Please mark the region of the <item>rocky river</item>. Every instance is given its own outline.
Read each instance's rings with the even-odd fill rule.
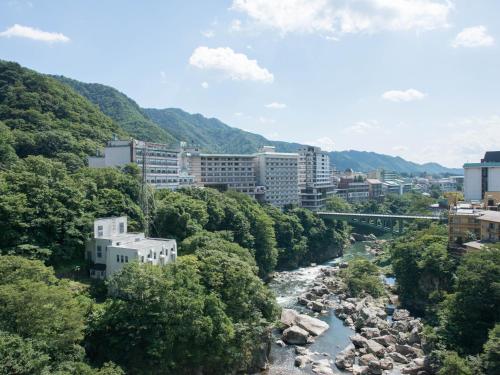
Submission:
[[[270,285],[277,296],[277,301],[283,308],[282,318],[283,330],[275,329],[269,368],[266,373],[270,375],[299,374],[309,374],[326,375],[334,374],[375,375],[389,374],[393,375],[404,374],[427,375],[425,357],[422,350],[422,324],[419,319],[414,319],[406,310],[393,308],[398,299],[392,292],[393,279],[385,279],[389,297],[374,299],[370,297],[364,298],[348,298],[344,292],[341,279],[336,275],[339,269],[355,256],[373,257],[373,248],[377,246],[377,241],[361,241],[353,244],[344,252],[344,256],[323,264],[278,273]]]

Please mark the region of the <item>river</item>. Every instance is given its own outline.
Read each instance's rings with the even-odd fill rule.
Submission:
[[[296,270],[280,272],[270,284],[270,288],[275,292],[278,304],[284,308],[291,308],[301,312],[311,313],[309,310],[297,303],[297,297],[303,293],[312,286],[315,280],[320,274],[321,268],[341,262],[347,262],[351,259],[358,256],[369,258],[374,257],[366,251],[364,243],[358,242],[346,248],[343,256],[318,266],[303,267]],[[350,343],[349,336],[353,335],[354,331],[348,327],[344,326],[342,321],[335,316],[331,309],[328,314],[317,316],[321,319],[328,323],[330,327],[323,335],[319,336],[308,348],[313,352],[326,353],[325,358],[332,359]],[[282,348],[273,342],[272,347],[270,361],[270,367],[267,373],[271,375],[306,374],[312,374],[311,369],[300,369],[294,366],[295,350],[293,345]],[[280,334],[276,330],[274,340],[275,341],[280,338]]]

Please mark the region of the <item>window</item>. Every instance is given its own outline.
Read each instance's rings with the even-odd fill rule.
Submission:
[[[125,263],[128,263],[128,256],[125,256]]]
[[[124,261],[124,257],[125,256],[121,255],[121,263],[125,262]]]
[[[99,237],[103,237],[103,227],[104,226],[100,225],[98,227],[98,232],[97,236]]]
[[[116,258],[117,263],[121,262],[120,261],[120,258],[118,254],[117,253]]]
[[[141,262],[144,263],[144,256],[141,256]]]
[[[97,246],[96,254],[97,258],[102,258],[102,246]]]
[[[156,259],[157,257],[156,252],[153,253],[153,258]]]
[[[126,223],[120,222],[119,225],[119,233],[124,233],[125,231],[125,226],[124,224]]]

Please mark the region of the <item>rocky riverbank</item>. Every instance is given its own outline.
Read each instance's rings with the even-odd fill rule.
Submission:
[[[346,262],[335,266],[322,268],[312,287],[298,298],[298,302],[309,310],[313,316],[302,314],[290,309],[283,309],[281,321],[283,325],[282,339],[277,341],[278,345],[295,345],[295,366],[309,370],[320,375],[328,375],[347,371],[357,375],[407,374],[422,375],[430,374],[429,366],[421,346],[425,345],[422,334],[423,325],[421,321],[411,316],[407,310],[397,309],[397,298],[391,286],[386,286],[387,297],[375,299],[370,296],[362,298],[352,298],[347,295],[345,285],[339,274],[340,269],[347,266]],[[344,324],[352,328],[351,343],[334,358],[329,358],[327,353],[312,352],[307,346],[328,329],[328,325],[317,318],[320,314],[326,314],[330,309],[334,310],[337,317],[343,320]],[[317,330],[311,330],[311,324],[321,328]]]

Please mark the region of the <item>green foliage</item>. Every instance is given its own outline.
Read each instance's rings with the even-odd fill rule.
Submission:
[[[391,258],[392,268],[397,280],[399,297],[404,306],[410,309],[413,313],[421,315],[427,313],[427,319],[436,320],[435,316],[438,305],[443,299],[446,292],[451,290],[456,265],[456,261],[449,253],[447,249],[447,235],[445,226],[433,226],[424,230],[410,232],[393,243],[391,250]]]
[[[384,289],[380,276],[380,272],[377,266],[367,259],[361,258],[357,258],[350,261],[348,267],[341,272],[341,276],[345,281],[349,295],[353,297],[361,297],[368,294],[374,297],[379,297],[383,295]]]
[[[340,197],[336,196],[331,196],[333,197],[329,198],[326,204],[326,208],[328,211],[337,212],[353,212],[353,207],[344,199]]]
[[[469,354],[475,354],[480,352],[488,336],[488,331],[494,327],[496,322],[500,321],[500,248],[491,248],[486,250],[466,254],[457,270],[457,279],[455,285],[455,293],[449,295],[443,303],[440,319],[442,334],[448,345],[460,353]]]
[[[112,119],[123,129],[131,135],[140,140],[165,143],[173,143],[175,140],[168,132],[161,128],[144,114],[142,109],[131,99],[124,94],[111,87],[99,84],[91,83],[85,83],[61,76],[54,76],[55,79],[69,86],[81,95],[100,108],[101,111]]]
[[[383,197],[382,201],[376,201],[372,200],[355,205],[353,208],[354,212],[367,213],[400,214],[429,214],[429,206],[436,202],[435,199],[427,197],[419,193],[405,193],[407,194],[399,195],[389,194]]]
[[[41,374],[48,368],[50,357],[35,348],[36,345],[30,340],[23,339],[18,335],[2,331],[0,331],[0,375],[13,375],[11,374],[26,375]]]
[[[95,106],[66,86],[58,82],[54,79],[24,68],[13,62],[0,61],[0,120],[10,129],[7,133],[4,126],[0,131],[0,164],[5,157],[12,159],[11,147],[15,149],[18,156],[23,157],[30,155],[43,155],[49,157],[56,157],[58,153],[69,152],[83,159],[85,155],[90,154],[112,137],[113,132],[125,137],[126,134],[110,119],[99,111]],[[6,146],[10,145],[6,153]]]
[[[439,371],[438,370],[438,375],[473,375],[472,371],[469,366],[466,360],[462,358],[455,352],[447,352],[442,360],[442,365]]]
[[[500,323],[496,323],[494,328],[491,329],[488,336],[488,341],[485,343],[483,353],[481,356],[481,360],[484,373],[487,375],[493,375],[497,374],[500,367]]]

